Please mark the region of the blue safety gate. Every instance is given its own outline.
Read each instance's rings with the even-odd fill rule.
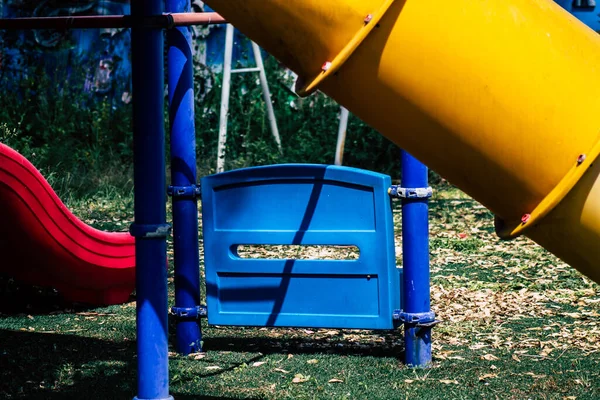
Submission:
[[[209,176],[202,179],[202,212],[208,319],[210,325],[269,326],[380,329],[394,329],[398,323],[393,317],[393,312],[401,308],[400,275],[402,270],[396,267],[392,210],[388,189],[392,183],[389,176],[353,168],[321,165],[286,164],[242,169]],[[350,260],[243,258],[237,248],[245,245],[303,245],[356,246],[360,252],[358,259]]]

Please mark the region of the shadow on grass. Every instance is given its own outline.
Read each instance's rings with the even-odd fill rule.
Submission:
[[[227,400],[232,399],[234,398],[219,396],[210,396],[194,395],[190,395],[174,393],[175,394],[172,394],[175,399],[176,400]],[[253,398],[243,397],[244,400],[257,400],[260,398]]]
[[[120,342],[60,334],[46,334],[31,332],[0,330],[0,398],[13,399],[72,399],[84,397],[88,399],[132,399],[137,390],[136,342]],[[174,391],[173,396],[177,399],[189,400],[194,399],[227,399],[223,397],[181,394]]]
[[[376,357],[393,357],[404,360],[404,346],[403,341],[399,341],[402,337],[402,333],[398,331],[375,334],[377,338],[381,338],[386,340],[368,340],[371,335],[365,335],[367,340],[363,342],[351,342],[335,338],[272,338],[256,336],[250,337],[224,336],[204,336],[204,350],[208,352],[215,351],[258,352],[265,354],[283,354],[287,353],[302,354],[326,354],[349,355],[358,355]]]
[[[88,398],[132,398],[136,387],[135,342],[114,342],[71,335],[0,330],[0,397],[7,398],[47,399],[79,397],[84,396]]]
[[[3,315],[17,315],[21,314],[38,315],[45,315],[63,312],[79,312],[91,310],[92,307],[81,304],[68,302],[63,299],[55,289],[24,284],[16,281],[9,277],[0,275],[0,317]]]

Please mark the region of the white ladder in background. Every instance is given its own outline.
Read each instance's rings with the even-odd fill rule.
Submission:
[[[338,128],[338,132],[334,164],[340,166],[343,162],[343,156],[345,145],[347,129],[348,122],[349,116],[349,111],[344,107],[340,105],[340,120]]]
[[[223,75],[221,101],[219,127],[219,136],[217,154],[217,173],[224,172],[225,168],[226,141],[227,139],[227,123],[228,117],[231,82],[231,73],[237,73],[258,72],[271,132],[277,144],[280,153],[282,153],[281,143],[272,103],[268,84],[260,48],[256,43],[252,42],[252,48],[256,67],[251,68],[231,69],[233,49],[234,29],[233,25],[227,24],[226,29],[225,46],[223,68]]]

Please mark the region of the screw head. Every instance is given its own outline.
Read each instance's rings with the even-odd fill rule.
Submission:
[[[528,222],[530,220],[531,216],[531,215],[527,213],[525,214],[521,217],[521,222],[524,224]]]
[[[584,162],[586,158],[586,155],[584,154],[580,154],[577,159],[577,164],[580,164]]]
[[[369,23],[373,18],[373,15],[371,14],[369,14],[365,16],[364,21],[365,23]]]
[[[321,68],[324,73],[325,71],[329,70],[332,64],[330,61],[326,61],[322,66]]]

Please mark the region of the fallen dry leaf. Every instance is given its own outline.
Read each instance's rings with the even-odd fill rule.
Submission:
[[[485,354],[479,358],[482,358],[480,359],[491,361],[499,360],[499,358],[491,354]]]
[[[485,374],[481,376],[479,376],[478,380],[480,381],[484,381],[490,379],[490,378],[494,378],[498,376],[498,374]]]
[[[343,383],[343,380],[335,378],[333,378],[329,380],[328,383]]]
[[[288,374],[291,372],[280,368],[275,368],[274,371],[279,372],[286,374]]]
[[[459,382],[455,380],[443,379],[442,379],[438,381],[444,384],[458,384]]]
[[[267,362],[261,361],[256,361],[258,362],[254,362],[252,365],[252,367],[258,367],[266,363]]]
[[[526,372],[525,375],[527,375],[531,376],[536,379],[538,379],[545,378],[547,376],[545,375],[536,375],[535,373],[531,372]]]
[[[309,376],[305,376],[301,374],[296,374],[294,378],[292,379],[292,383],[299,384],[297,383],[302,383],[308,381],[310,377]]]

